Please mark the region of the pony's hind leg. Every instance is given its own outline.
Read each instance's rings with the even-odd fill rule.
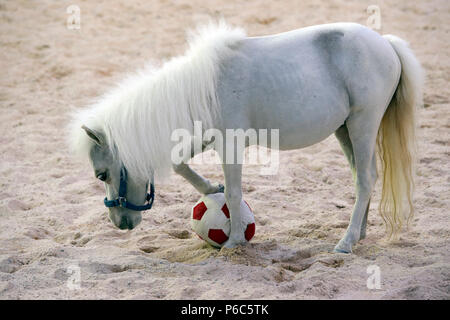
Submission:
[[[336,130],[335,135],[338,140],[343,151],[350,165],[351,170],[352,172],[353,178],[354,180],[356,175],[355,166],[355,160],[354,156],[352,143],[349,136],[348,130],[346,124],[344,124]]]
[[[368,217],[368,213],[370,206],[370,198],[369,200],[364,217],[362,223],[360,231],[360,240],[365,239],[366,237],[367,221]]]
[[[368,218],[368,214],[370,206],[371,198],[369,198],[369,199],[365,213],[362,223],[360,233],[360,240],[365,239],[366,237],[367,222]],[[372,159],[372,164],[370,165],[371,175],[374,179],[376,182],[377,177],[376,158],[375,152]]]
[[[355,183],[356,183],[355,157],[354,156],[352,143],[349,136],[348,130],[346,124],[344,124],[336,130],[335,135],[340,144],[341,147],[349,163]],[[364,216],[361,226],[360,235],[360,240],[366,238],[366,229],[367,225],[368,213],[370,205],[370,197]],[[376,175],[376,163],[372,166],[372,170],[375,170],[375,172],[372,172],[373,175]],[[376,161],[374,154],[373,161]]]
[[[349,226],[344,236],[335,247],[334,251],[348,253],[352,252],[352,246],[363,236],[365,236],[365,227],[367,220],[367,215],[371,194],[377,178],[376,173],[375,150],[376,140],[379,124],[376,116],[372,115],[368,112],[361,111],[352,115],[346,122],[346,130],[341,127],[338,131],[336,135],[338,139],[343,146],[344,152],[350,160],[350,165],[354,167],[355,172],[356,196],[356,201],[351,218]],[[349,156],[352,148],[353,157]]]

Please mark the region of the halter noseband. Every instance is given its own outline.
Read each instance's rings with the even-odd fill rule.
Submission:
[[[154,199],[154,187],[152,183],[150,183],[150,193],[147,193],[146,198],[147,203],[143,205],[135,205],[130,202],[126,199],[127,181],[127,172],[123,165],[120,171],[120,176],[119,195],[117,199],[113,200],[109,200],[105,196],[104,203],[107,208],[113,207],[117,207],[117,206],[125,208],[136,211],[143,211],[151,209]],[[145,188],[148,189],[148,183]]]

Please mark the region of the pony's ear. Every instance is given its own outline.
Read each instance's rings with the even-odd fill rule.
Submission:
[[[93,130],[89,128],[84,125],[83,124],[81,128],[85,130],[86,134],[98,145],[101,146],[105,144],[105,140],[103,134],[100,133],[100,132]]]

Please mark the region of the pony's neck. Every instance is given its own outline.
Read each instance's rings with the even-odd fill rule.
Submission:
[[[184,56],[174,58],[167,62],[159,69],[153,72],[143,72],[127,80],[120,88],[118,98],[111,101],[116,107],[108,113],[107,123],[106,127],[109,135],[117,148],[119,157],[127,168],[130,174],[148,177],[152,176],[152,169],[158,175],[164,176],[169,174],[172,165],[171,152],[174,141],[170,140],[175,129],[186,129],[192,136],[194,121],[200,121],[204,130],[213,127],[215,119],[219,119],[219,105],[216,94],[216,86],[220,63],[227,57],[234,54],[237,43],[245,37],[245,33],[239,29],[233,29],[222,23],[218,25],[210,25],[198,31],[198,35],[191,40],[189,49]]]
[[[123,163],[132,176],[151,178],[155,172],[159,177],[169,176],[172,165],[171,152],[176,141],[172,141],[172,135],[176,129],[184,129],[192,135],[194,130],[194,121],[201,121],[203,129],[211,127],[215,118],[212,111],[217,109],[215,98],[215,79],[210,79],[214,85],[204,84],[196,86],[184,79],[192,79],[199,76],[198,71],[191,68],[187,59],[177,58],[165,64],[162,68],[151,75],[141,74],[129,80],[128,84],[122,86],[123,94],[114,98],[112,102],[115,106],[106,119],[108,133],[117,151],[116,155]],[[212,87],[204,90],[208,85]]]

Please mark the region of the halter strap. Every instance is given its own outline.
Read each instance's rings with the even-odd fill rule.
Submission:
[[[126,168],[122,166],[120,173],[120,177],[119,194],[118,198],[113,200],[109,200],[105,196],[104,202],[105,206],[109,208],[118,206],[132,210],[137,211],[143,211],[151,209],[154,199],[154,187],[152,183],[150,183],[150,193],[147,193],[146,198],[147,203],[143,205],[136,205],[130,202],[126,199],[127,181],[127,173]],[[148,189],[148,183],[145,188]]]

